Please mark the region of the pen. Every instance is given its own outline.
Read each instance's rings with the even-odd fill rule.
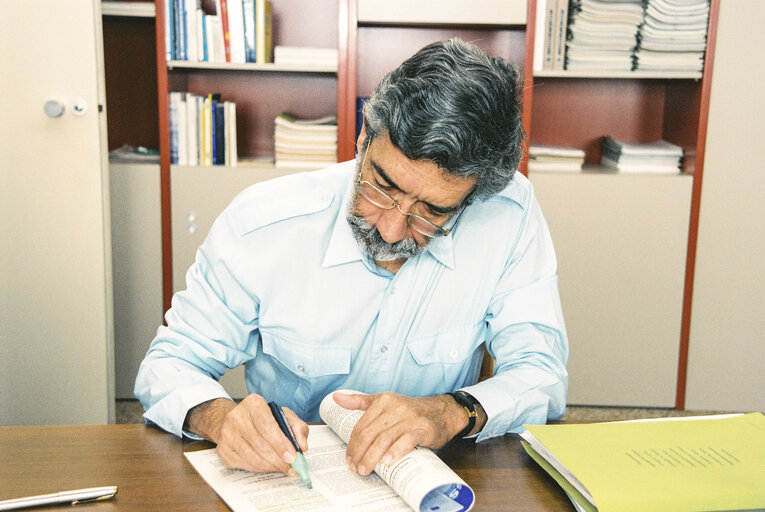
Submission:
[[[269,402],[269,407],[277,423],[284,434],[292,444],[296,452],[296,459],[291,465],[305,485],[311,490],[312,484],[308,471],[307,462],[295,439],[291,428],[287,422],[282,409],[274,402]]]
[[[117,492],[117,486],[107,486],[66,491],[54,493],[0,501],[0,511],[10,510],[54,504],[67,503],[74,505],[82,503],[109,499],[114,497]]]

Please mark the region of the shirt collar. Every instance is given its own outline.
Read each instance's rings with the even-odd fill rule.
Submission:
[[[334,224],[330,240],[325,253],[322,265],[328,267],[358,261],[363,261],[366,257],[358,246],[346,217],[348,206],[353,195],[355,183],[352,178],[349,182]],[[450,269],[454,269],[454,247],[453,232],[446,236],[431,240],[426,247],[425,253],[429,253],[439,262]]]

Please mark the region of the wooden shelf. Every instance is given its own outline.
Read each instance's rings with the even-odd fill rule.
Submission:
[[[535,70],[533,73],[535,77],[583,78],[595,78],[606,79],[610,78],[623,79],[691,79],[698,80],[702,78],[702,72],[666,71],[584,71],[561,70]]]
[[[300,66],[288,64],[264,63],[245,63],[215,62],[200,62],[179,60],[167,61],[168,70],[179,69],[187,69],[202,70],[206,69],[218,71],[246,71],[269,72],[321,73],[336,74],[338,70],[337,65],[331,66],[322,65],[308,66]]]

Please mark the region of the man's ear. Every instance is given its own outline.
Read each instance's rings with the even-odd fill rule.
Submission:
[[[356,143],[356,148],[357,152],[359,152],[363,146],[364,142],[366,138],[366,131],[364,122],[362,119],[362,125]]]

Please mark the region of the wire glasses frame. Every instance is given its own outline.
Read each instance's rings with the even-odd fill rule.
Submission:
[[[447,229],[445,229],[422,216],[411,212],[404,212],[401,208],[398,200],[367,180],[361,180],[360,173],[357,180],[360,194],[368,201],[375,206],[384,210],[398,209],[399,213],[407,217],[407,224],[419,233],[429,238],[437,238],[446,236],[451,232],[465,208],[461,208],[451,227]],[[362,164],[362,170],[366,160],[366,152]]]

